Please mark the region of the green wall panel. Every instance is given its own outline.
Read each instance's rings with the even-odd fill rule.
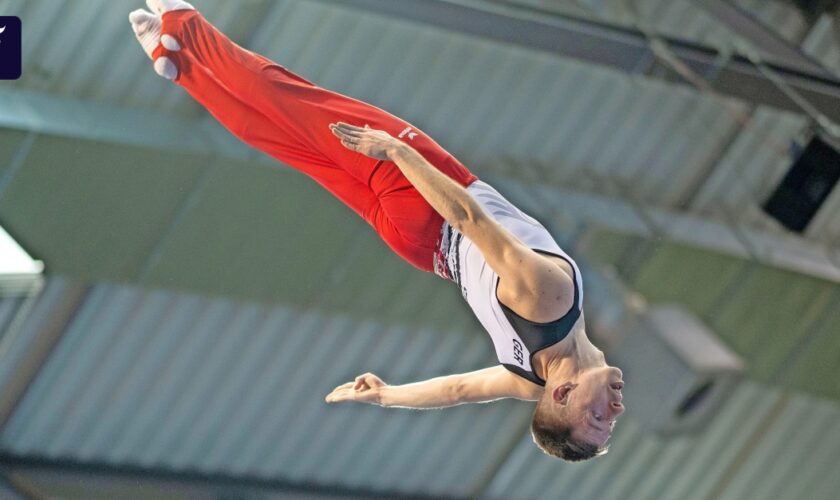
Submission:
[[[378,321],[385,323],[397,323],[444,327],[448,331],[457,326],[466,324],[474,318],[455,285],[432,274],[420,271],[405,262],[391,251],[371,228],[364,225],[341,249],[342,266],[332,267],[323,277],[302,276],[303,282],[317,284],[314,294],[303,305],[311,305],[345,313],[357,318],[376,317]]]
[[[713,309],[720,298],[738,277],[745,264],[742,260],[669,242],[656,245],[648,258],[635,270],[624,270],[622,274],[636,276],[631,285],[650,300],[656,302],[676,301],[684,304],[707,321],[717,313]]]
[[[10,166],[13,159],[17,153],[22,142],[28,133],[11,130],[0,130],[0,177],[1,179]]]
[[[154,152],[138,148],[43,136],[38,138],[21,169],[17,172],[0,201],[0,217],[35,257],[45,261],[48,273],[65,275],[86,280],[106,279],[119,280],[133,279],[200,173],[204,159],[193,156]]]
[[[376,238],[375,233],[358,217],[305,176],[284,169],[242,165],[225,166],[213,171],[195,206],[186,213],[172,236],[164,246],[159,260],[147,279],[147,284],[172,288],[187,288],[205,293],[306,304],[318,300],[316,296],[330,272],[345,256],[346,248],[359,233],[368,233],[368,238]]]
[[[424,273],[412,269],[403,281],[396,297],[385,313],[396,321],[399,318],[409,318],[412,322],[434,325],[440,327],[442,331],[450,331],[456,325],[465,325],[467,320],[474,318],[473,314],[464,300],[455,284],[428,273]],[[484,332],[483,328],[478,325],[479,331]]]
[[[580,246],[580,250],[587,260],[593,263],[604,264],[614,264],[626,250],[628,246],[641,239],[632,236],[620,234],[600,229],[592,229],[585,237]]]
[[[770,303],[766,305],[768,320],[767,328],[770,335],[768,340],[761,339],[752,349],[754,353],[752,359],[753,370],[758,379],[773,382],[777,380],[778,376],[787,372],[789,363],[794,363],[799,346],[814,332],[815,324],[822,314],[828,313],[833,285],[803,276],[791,276],[786,271],[768,270],[774,272],[780,272],[787,275],[789,284],[779,291],[780,298],[777,303]],[[836,378],[836,368],[828,372],[815,372],[810,384],[801,387],[813,391],[828,379]]]
[[[840,379],[837,375],[838,364],[840,364],[840,308],[829,305],[826,310],[827,316],[821,321],[821,325],[804,347],[800,355],[788,373],[788,381],[797,387],[809,388],[813,393],[826,397],[840,398]]]
[[[808,333],[809,319],[803,315],[819,297],[828,285],[787,271],[758,266],[755,271],[746,277],[730,301],[726,303],[718,320],[712,326],[731,343],[738,352],[750,360],[750,372],[761,380],[770,381],[799,340]]]
[[[410,290],[409,283],[415,286],[425,277],[421,273],[391,253],[373,232],[356,241],[348,256],[350,264],[347,269],[342,269],[342,274],[326,292],[325,304],[343,311],[353,311],[375,315],[382,318],[391,319],[392,308],[384,308],[382,305],[399,298]]]

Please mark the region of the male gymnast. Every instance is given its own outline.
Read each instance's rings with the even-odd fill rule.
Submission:
[[[158,74],[180,85],[240,140],[311,177],[362,217],[399,256],[418,268],[454,282],[493,341],[500,364],[474,372],[445,376],[406,385],[389,385],[370,372],[336,388],[325,400],[329,403],[356,401],[388,407],[436,408],[510,398],[537,402],[531,427],[533,440],[545,453],[575,462],[604,454],[616,420],[622,412],[622,371],[607,364],[604,355],[587,338],[582,311],[582,280],[578,267],[541,224],[517,208],[480,179],[418,128],[374,106],[319,87],[279,65],[230,41],[183,0],[146,0],[151,12],[137,9],[128,16],[135,33]]]

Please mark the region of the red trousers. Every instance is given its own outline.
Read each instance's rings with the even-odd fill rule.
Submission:
[[[374,106],[316,86],[281,66],[232,42],[193,9],[164,13],[162,33],[174,37],[181,47],[181,51],[171,52],[160,46],[154,56],[168,56],[180,70],[176,81],[231,132],[246,143],[311,177],[366,220],[396,253],[415,266],[426,271],[433,271],[433,260],[438,248],[443,220],[408,181],[393,162],[376,160],[344,148],[328,128],[328,124],[340,121],[385,131],[409,144],[434,166],[465,187],[477,179],[461,163],[416,127]]]

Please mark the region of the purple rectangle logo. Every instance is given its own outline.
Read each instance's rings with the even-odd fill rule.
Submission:
[[[20,18],[13,16],[0,16],[0,80],[15,80],[20,78],[22,73],[22,24]]]

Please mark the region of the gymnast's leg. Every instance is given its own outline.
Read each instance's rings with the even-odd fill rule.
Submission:
[[[167,54],[157,60],[163,60],[173,68],[177,65],[180,71],[177,82],[198,102],[203,106],[230,132],[245,143],[305,173],[331,192],[358,214],[370,222],[377,209],[378,201],[374,193],[344,170],[336,167],[321,156],[312,152],[293,138],[278,132],[278,128],[263,114],[237,98],[225,87],[220,84],[207,69],[194,61],[190,53],[169,42]],[[152,58],[160,43],[161,18],[141,9],[131,13],[130,20],[137,37]],[[168,70],[164,64],[157,64],[156,69],[163,77]]]
[[[391,162],[379,162],[347,150],[330,134],[327,124],[339,121],[362,123],[392,131],[395,136],[406,130],[405,139],[457,182],[467,185],[475,179],[461,164],[416,128],[378,108],[318,87],[270,61],[236,45],[219,32],[187,4],[173,0],[148,0],[163,16],[161,45],[150,49],[154,42],[137,35],[161,75],[174,80],[200,101],[238,137],[313,177],[370,222],[390,246],[408,261],[424,270],[431,270],[431,254],[435,252],[442,221]],[[259,113],[262,118],[256,121],[248,119],[250,113]],[[364,197],[364,204],[353,201],[356,196]],[[371,191],[379,203],[369,201]],[[174,5],[181,10],[166,10]],[[226,104],[222,104],[219,95],[223,95]],[[348,176],[358,182],[350,182]]]
[[[162,17],[163,33],[172,37],[190,50],[198,63],[205,67],[236,96],[262,111],[287,133],[296,134],[302,143],[322,153],[366,183],[376,161],[357,161],[355,153],[342,147],[329,132],[327,124],[339,121],[360,124],[366,124],[411,141],[411,145],[427,158],[431,155],[437,157],[434,165],[461,184],[467,184],[475,180],[466,168],[416,127],[377,107],[317,86],[274,62],[237,45],[213,26],[194,9],[168,10],[166,6],[190,5],[178,0],[148,0],[149,6],[154,6]],[[349,168],[353,164],[359,164],[357,169]]]

